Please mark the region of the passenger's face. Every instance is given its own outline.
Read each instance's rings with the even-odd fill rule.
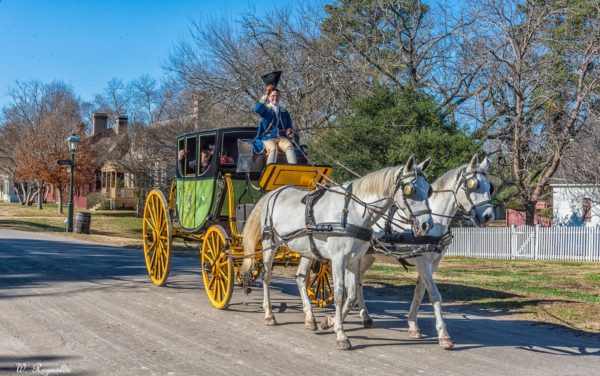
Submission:
[[[204,162],[208,159],[210,155],[210,151],[206,150],[202,150],[201,153],[201,158],[202,162]]]

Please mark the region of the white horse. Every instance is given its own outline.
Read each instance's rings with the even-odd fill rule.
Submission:
[[[442,314],[442,299],[434,280],[433,274],[437,269],[451,241],[449,226],[452,219],[460,208],[466,212],[474,225],[480,227],[486,226],[494,220],[494,215],[491,199],[493,192],[493,187],[488,178],[487,173],[490,164],[487,158],[479,164],[476,154],[468,165],[464,165],[449,171],[432,184],[433,193],[429,200],[430,205],[434,219],[434,227],[427,236],[442,239],[443,249],[439,252],[426,252],[417,257],[406,259],[407,263],[415,266],[418,273],[418,279],[408,316],[409,336],[418,339],[423,338],[417,323],[417,314],[426,289],[436,316],[436,326],[439,345],[447,350],[453,347],[453,343],[445,325]],[[365,305],[361,287],[359,282],[357,296],[359,308],[364,327],[372,327],[373,321],[368,312]],[[375,258],[373,254],[365,254],[360,261],[361,266],[360,277],[364,274],[374,262]],[[411,229],[404,226],[393,225],[395,231],[405,232]],[[380,220],[375,227],[380,230],[384,225]],[[376,233],[376,237],[382,234]]]
[[[356,300],[356,288],[344,291],[346,273],[353,280],[358,278],[359,265],[357,261],[366,253],[371,244],[372,226],[393,204],[410,213],[413,230],[425,234],[432,228],[433,222],[428,204],[428,195],[430,188],[419,167],[415,165],[414,158],[410,157],[406,165],[381,169],[338,187],[326,189],[310,211],[301,201],[315,194],[289,186],[270,192],[260,199],[250,215],[243,231],[244,262],[241,269],[242,274],[253,270],[254,254],[258,241],[262,239],[264,273],[263,278],[265,325],[277,325],[270,303],[269,285],[272,272],[273,258],[279,247],[284,246],[306,258],[323,258],[331,260],[336,311],[336,347],[345,351],[352,346],[343,330],[342,311],[350,311]],[[315,323],[314,315],[309,318]]]

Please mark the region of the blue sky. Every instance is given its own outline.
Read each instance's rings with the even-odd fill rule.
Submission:
[[[91,100],[95,94],[100,93],[108,81],[114,77],[129,81],[145,73],[160,79],[163,74],[162,67],[167,59],[174,43],[187,37],[187,31],[190,21],[206,17],[228,17],[235,20],[251,6],[259,10],[275,4],[293,3],[291,0],[212,0],[162,0],[95,0],[0,0],[0,108],[11,102],[6,95],[7,89],[17,81],[39,80],[49,82],[58,79],[70,84],[83,100]]]

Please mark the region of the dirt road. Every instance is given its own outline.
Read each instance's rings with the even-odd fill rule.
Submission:
[[[233,304],[228,311],[217,311],[211,307],[202,288],[199,263],[196,258],[176,257],[167,287],[152,286],[146,274],[142,251],[70,240],[62,237],[0,229],[0,374],[141,375],[473,375],[591,375],[600,373],[600,340],[590,336],[579,336],[567,330],[499,316],[448,312],[446,324],[457,345],[451,352],[439,348],[434,337],[418,340],[408,339],[405,319],[409,297],[367,295],[367,302],[376,318],[376,329],[361,329],[357,315],[351,315],[347,327],[353,350],[345,352],[335,350],[335,336],[330,332],[304,330],[302,311],[293,280],[284,276],[274,281],[274,302],[278,327],[264,327],[261,307],[262,293],[258,286],[251,295],[244,296],[239,289],[234,293]],[[434,336],[434,324],[430,309],[426,305],[421,327],[425,334]],[[277,314],[280,303],[286,303],[287,311]],[[317,310],[318,319],[328,310]]]

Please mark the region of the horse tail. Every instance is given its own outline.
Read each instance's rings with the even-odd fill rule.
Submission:
[[[256,252],[256,245],[262,239],[261,215],[263,207],[268,200],[263,196],[255,205],[245,224],[242,234],[243,238],[243,248],[245,257],[244,258],[242,266],[240,270],[240,275],[250,272],[254,269],[254,265],[255,257],[250,255]]]

